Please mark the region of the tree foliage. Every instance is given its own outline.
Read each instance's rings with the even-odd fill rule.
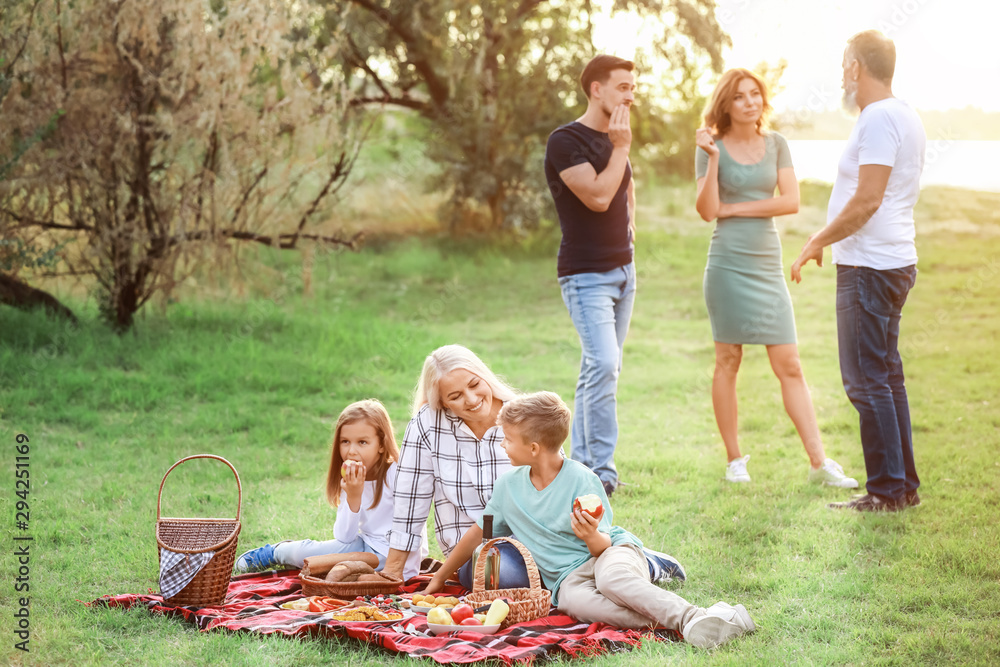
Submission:
[[[531,227],[549,204],[541,163],[547,133],[581,113],[586,102],[577,80],[584,64],[595,54],[591,37],[595,15],[591,1],[492,0],[469,2],[454,0],[417,0],[403,3],[386,0],[337,0],[329,6],[324,26],[342,28],[343,58],[355,77],[355,104],[392,104],[416,110],[429,124],[428,146],[444,177],[435,184],[452,192],[444,215],[450,226],[495,229]],[[663,104],[636,107],[651,139],[669,135],[669,125],[655,120],[667,108],[690,109],[695,74],[721,67],[721,48],[728,40],[715,19],[713,0],[614,0],[614,10],[634,12],[663,31],[645,63],[669,63],[669,68],[657,68]],[[394,177],[408,179],[420,176],[401,163]]]
[[[9,91],[0,102],[0,155],[21,154],[0,186],[0,232],[46,251],[63,243],[61,271],[97,281],[101,310],[120,330],[129,328],[138,309],[158,292],[167,292],[197,266],[231,257],[238,241],[252,241],[292,249],[305,240],[351,245],[351,240],[315,233],[311,227],[329,211],[332,198],[350,171],[357,147],[347,112],[344,87],[334,78],[319,75],[336,56],[336,41],[323,45],[300,39],[317,14],[307,3],[261,0],[246,3],[188,0],[22,0],[9,4],[5,20],[17,29],[5,33],[2,43]],[[40,119],[57,118],[54,131],[23,151],[25,138],[36,135]]]

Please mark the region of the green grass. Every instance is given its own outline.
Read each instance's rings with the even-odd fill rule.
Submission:
[[[0,587],[6,657],[12,664],[258,664],[262,665],[397,664],[396,658],[345,642],[201,633],[177,619],[82,606],[105,593],[143,592],[156,586],[155,520],[158,482],[173,462],[191,453],[212,452],[232,460],[243,480],[243,548],[278,539],[324,535],[334,519],[321,494],[331,427],[342,406],[370,395],[385,401],[401,436],[412,390],[424,356],[441,343],[465,343],[521,390],[550,389],[571,400],[578,364],[578,343],[555,282],[554,239],[543,237],[521,249],[422,239],[388,243],[355,254],[317,254],[310,297],[302,296],[299,257],[261,252],[262,267],[245,297],[209,298],[189,287],[178,302],[143,314],[134,332],[119,338],[96,323],[92,307],[76,304],[85,317],[79,330],[5,308],[0,336],[0,427],[8,484],[0,499],[6,544]],[[919,238],[920,274],[904,313],[903,340],[924,505],[897,515],[867,516],[831,512],[824,505],[848,494],[806,485],[807,462],[761,348],[748,348],[739,382],[742,447],[752,455],[753,483],[736,487],[722,481],[725,458],[708,394],[714,352],[700,286],[710,226],[695,220],[689,188],[662,188],[641,199],[637,263],[640,285],[619,393],[621,436],[617,459],[626,486],[614,498],[615,521],[682,560],[690,575],[680,594],[700,606],[723,600],[746,603],[759,627],[758,633],[709,653],[680,644],[647,643],[635,653],[602,657],[592,664],[996,664],[1000,659],[1000,597],[997,381],[1000,326],[1000,239],[996,196],[940,190],[925,192]],[[844,394],[837,367],[833,269],[809,267],[804,284],[792,286],[802,357],[828,453],[859,478],[864,471],[855,414]],[[20,432],[30,437],[31,654],[13,650],[14,576],[14,437]],[[198,462],[172,472],[163,493],[164,514],[202,516],[231,515],[237,498],[226,469]],[[787,265],[824,216],[822,188],[805,192],[803,212],[782,223]]]

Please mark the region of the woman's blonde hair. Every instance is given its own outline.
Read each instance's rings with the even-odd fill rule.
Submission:
[[[745,68],[735,68],[727,71],[723,74],[715,88],[703,116],[704,126],[710,130],[715,137],[721,137],[731,128],[732,121],[727,109],[734,99],[741,81],[748,78],[755,81],[761,93],[763,104],[761,117],[757,120],[756,127],[758,134],[762,134],[765,127],[767,118],[772,110],[769,100],[769,93],[766,85],[759,75]]]
[[[413,406],[413,415],[417,413],[424,404],[428,404],[433,411],[443,409],[439,388],[439,383],[442,377],[457,369],[463,369],[482,379],[489,385],[494,396],[505,402],[515,397],[517,392],[492,372],[478,356],[468,349],[460,345],[454,344],[442,346],[426,357],[416,389]]]
[[[373,476],[376,482],[373,502],[369,509],[376,507],[381,501],[386,475],[390,464],[399,460],[399,451],[395,438],[390,418],[384,405],[376,399],[368,399],[350,404],[341,413],[336,423],[331,450],[330,466],[328,470],[326,490],[327,501],[336,508],[339,502],[342,478],[341,471],[344,461],[340,448],[342,429],[346,425],[363,422],[373,426],[382,448],[382,452],[373,472]]]

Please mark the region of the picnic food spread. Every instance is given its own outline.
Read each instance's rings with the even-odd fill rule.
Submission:
[[[349,605],[349,602],[326,596],[311,596],[283,603],[281,607],[285,609],[292,609],[301,611],[324,612],[341,608]]]
[[[401,610],[391,609],[383,609],[373,606],[361,606],[359,607],[352,607],[333,613],[331,618],[338,621],[380,621],[397,620],[402,619],[405,615]]]
[[[411,604],[415,606],[431,608],[440,607],[447,609],[451,608],[459,604],[459,598],[452,596],[437,596],[431,595],[413,594],[411,598]]]
[[[427,623],[436,625],[497,626],[509,615],[510,607],[504,599],[496,599],[491,604],[486,614],[476,614],[470,604],[461,603],[450,610],[443,607],[433,607],[427,613]]]

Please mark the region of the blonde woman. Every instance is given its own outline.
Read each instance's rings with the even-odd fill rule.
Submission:
[[[435,531],[438,545],[447,557],[466,529],[482,515],[496,479],[512,467],[503,446],[504,434],[496,419],[503,404],[515,397],[517,392],[495,375],[477,355],[461,345],[446,345],[432,352],[425,360],[415,393],[412,418],[405,431],[395,486],[395,501],[392,526],[388,536],[390,551],[383,571],[400,576],[405,562],[421,544],[421,536],[433,504]],[[523,560],[518,552],[505,543],[501,549],[501,589],[530,586]],[[473,573],[468,565],[459,572],[464,587],[471,588]]]
[[[840,465],[825,456],[810,395],[799,360],[793,310],[782,267],[781,245],[772,216],[797,213],[799,204],[799,190],[786,141],[780,134],[764,130],[766,117],[771,110],[767,88],[761,78],[749,70],[738,68],[723,73],[704,115],[704,127],[696,131],[697,211],[706,222],[716,221],[704,277],[704,292],[715,343],[716,362],[712,386],[712,400],[717,423],[727,451],[726,479],[731,482],[749,482],[748,455],[743,456],[738,443],[736,381],[744,344],[765,344],[770,364],[780,383],[784,405],[802,441],[810,461],[809,481],[844,488],[857,488],[857,481],[845,475]]]

